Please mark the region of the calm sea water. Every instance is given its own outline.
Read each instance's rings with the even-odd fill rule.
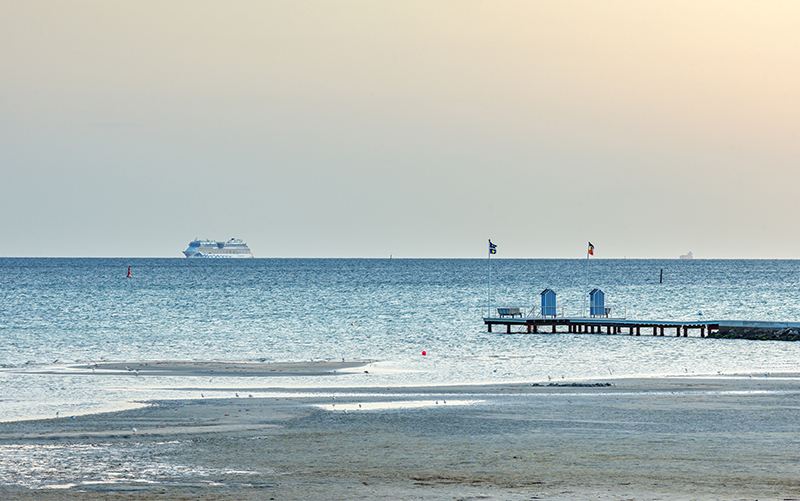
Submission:
[[[0,266],[0,420],[83,413],[123,407],[138,399],[196,397],[192,389],[200,387],[223,394],[245,383],[235,380],[198,381],[194,378],[56,376],[29,373],[54,365],[111,361],[173,360],[300,361],[312,359],[376,359],[368,375],[358,374],[329,378],[292,378],[247,380],[248,391],[264,392],[279,385],[312,391],[315,385],[367,386],[546,381],[548,377],[570,379],[636,375],[800,372],[800,343],[763,342],[690,338],[487,333],[481,319],[487,308],[487,260],[250,259],[246,260],[132,259],[46,259],[2,258]],[[639,319],[696,319],[702,310],[703,318],[800,322],[800,260],[591,260],[588,286],[603,289],[616,314]],[[581,314],[586,276],[586,260],[492,260],[492,306],[538,306],[541,289],[551,288],[558,293],[558,309],[569,316]],[[135,278],[124,278],[130,264]]]

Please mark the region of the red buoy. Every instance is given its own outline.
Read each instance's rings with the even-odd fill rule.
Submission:
[[[423,356],[426,356],[427,354],[427,352],[423,350],[422,353]]]
[[[131,270],[131,266],[128,266],[128,269],[126,278],[132,278]]]

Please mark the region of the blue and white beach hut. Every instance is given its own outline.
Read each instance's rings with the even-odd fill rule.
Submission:
[[[604,293],[602,290],[595,288],[589,293],[590,299],[590,316],[594,317],[597,316],[604,316],[606,315],[604,303]]]
[[[556,293],[551,289],[547,288],[541,292],[541,298],[542,302],[541,311],[542,317],[546,317],[550,316],[555,317],[556,315]]]

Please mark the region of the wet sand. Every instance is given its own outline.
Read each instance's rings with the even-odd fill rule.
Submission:
[[[661,499],[799,499],[800,490],[800,377],[774,374],[749,377],[687,377],[560,382],[555,386],[508,385],[413,388],[335,388],[335,377],[328,388],[301,395],[295,389],[273,398],[238,398],[159,401],[137,410],[77,417],[0,424],[0,499],[47,500],[235,499],[239,500],[364,499],[652,500]],[[295,364],[294,370],[307,370],[306,364]]]

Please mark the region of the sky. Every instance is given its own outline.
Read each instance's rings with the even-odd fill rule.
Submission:
[[[486,258],[489,237],[498,245],[497,258],[583,258],[590,240],[597,258],[675,258],[691,250],[696,258],[800,258],[800,28],[800,2],[792,1],[415,1],[19,1],[0,0],[0,256],[83,257],[179,257],[193,238],[244,238],[257,257]]]

